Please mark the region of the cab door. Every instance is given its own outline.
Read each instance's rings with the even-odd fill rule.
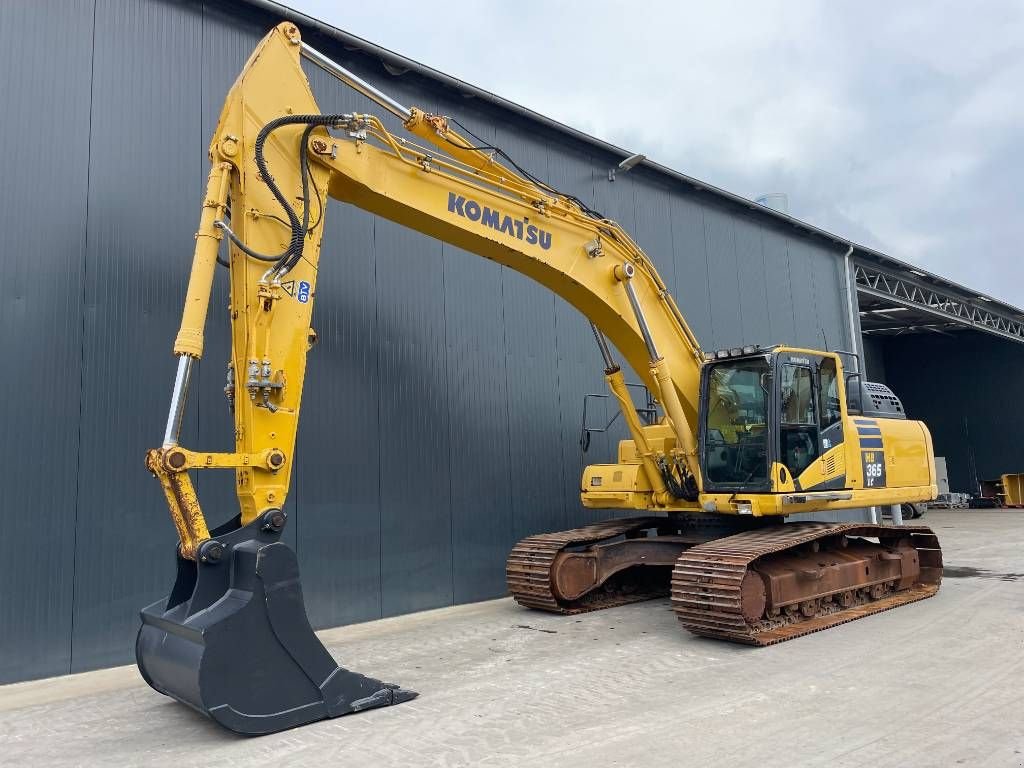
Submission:
[[[839,367],[835,358],[830,356],[825,356],[820,359],[817,367],[818,381],[820,454],[824,456],[837,446],[841,446],[844,440],[842,403],[840,398]]]
[[[779,471],[780,480],[791,478],[793,490],[801,491],[826,490],[845,487],[845,466],[843,448],[842,410],[839,395],[836,360],[833,356],[796,352],[779,354],[776,361],[777,401],[777,460],[783,466]]]

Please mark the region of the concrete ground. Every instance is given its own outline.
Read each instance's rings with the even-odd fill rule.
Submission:
[[[262,738],[235,737],[188,709],[148,689],[133,666],[0,688],[0,765],[347,766],[558,766],[587,768],[649,766],[1024,766],[1024,511],[955,511],[930,511],[923,521],[938,532],[946,554],[947,576],[937,597],[767,649],[752,649],[696,638],[681,631],[666,599],[568,618],[523,610],[507,599],[407,616],[319,633],[343,665],[419,690],[420,698],[396,707],[370,711]]]

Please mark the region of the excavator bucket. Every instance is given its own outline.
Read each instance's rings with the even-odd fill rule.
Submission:
[[[231,730],[248,736],[271,733],[323,719],[411,700],[417,693],[339,667],[312,630],[303,605],[296,554],[280,539],[285,513],[275,510],[247,526],[239,528],[237,520],[211,532],[196,561],[178,557],[177,580],[169,597],[143,609],[136,647],[137,665],[150,687],[191,707]]]

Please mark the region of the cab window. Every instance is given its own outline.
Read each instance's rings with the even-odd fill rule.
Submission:
[[[819,454],[818,443],[818,420],[816,416],[816,402],[813,372],[809,366],[786,364],[781,367],[780,398],[780,432],[782,457],[792,476],[799,476]]]
[[[797,425],[815,425],[814,413],[813,380],[811,369],[807,367],[787,364],[783,366],[781,388],[783,423]]]
[[[712,483],[735,485],[764,485],[768,478],[767,449],[767,426],[770,379],[768,362],[762,357],[716,364],[709,373],[704,448],[704,463],[707,480]]]
[[[825,358],[822,362],[819,369],[820,385],[820,428],[824,430],[841,421],[841,410],[838,387],[837,369],[835,359]]]

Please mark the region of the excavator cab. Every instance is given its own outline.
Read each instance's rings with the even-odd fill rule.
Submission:
[[[831,490],[845,487],[846,476],[828,471],[821,459],[842,453],[844,441],[844,419],[848,415],[841,357],[837,354],[785,348],[720,351],[704,368],[702,378],[702,411],[705,415],[700,436],[702,470],[705,492],[767,493],[785,491]]]
[[[878,505],[891,502],[879,494],[898,492],[928,498],[935,480],[930,436],[922,423],[908,420],[898,397],[883,384],[863,381],[861,373],[844,371],[843,354],[784,347],[746,349],[716,352],[703,368],[701,390],[703,417],[698,438],[704,494],[783,494],[782,502],[776,497],[760,496],[760,511],[770,514],[797,500],[853,503],[853,490],[875,491]]]

